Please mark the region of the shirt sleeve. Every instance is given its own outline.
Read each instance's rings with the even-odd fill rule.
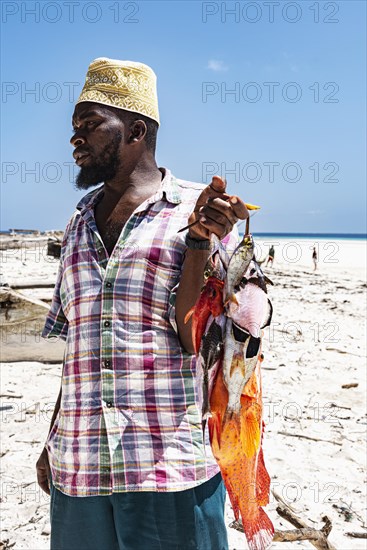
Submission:
[[[232,255],[235,249],[240,242],[240,238],[238,230],[237,225],[235,225],[230,233],[221,241],[224,245],[230,257]],[[169,321],[175,332],[178,334],[178,330],[176,318],[175,304],[176,300],[176,296],[177,290],[179,286],[179,281],[171,290],[169,301],[168,315]]]
[[[51,306],[47,315],[44,327],[41,335],[43,339],[59,338],[63,340],[67,340],[68,326],[68,321],[64,313],[61,300],[61,285],[64,267],[63,264],[63,254],[69,231],[72,219],[70,221],[65,230],[61,246],[60,262],[53,296]]]

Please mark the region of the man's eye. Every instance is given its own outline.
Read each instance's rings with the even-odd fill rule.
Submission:
[[[87,124],[87,126],[91,126],[95,125],[95,121],[88,121]]]

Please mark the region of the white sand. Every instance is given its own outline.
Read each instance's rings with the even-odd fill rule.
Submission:
[[[365,265],[366,242],[337,241],[336,263],[325,262],[325,255],[336,250],[322,248],[325,243],[320,241],[320,264],[316,274],[312,270],[310,242],[297,242],[302,256],[296,263],[286,262],[285,251],[290,254],[292,246],[276,245],[275,267],[264,270],[276,285],[269,290],[274,308],[273,324],[266,332],[263,345],[265,357],[263,374],[266,429],[264,447],[265,459],[274,487],[311,527],[321,528],[323,515],[327,515],[334,525],[329,540],[340,550],[366,549],[366,540],[347,537],[344,533],[352,531],[366,532],[365,440],[366,432],[366,343],[365,307],[366,301]],[[48,499],[35,484],[35,463],[43,446],[59,386],[60,365],[47,365],[31,362],[1,364],[1,393],[13,397],[2,397],[1,403],[11,409],[2,411],[2,541],[8,539],[15,549],[43,550],[49,547],[48,522]],[[6,261],[2,261],[3,272],[2,280],[11,283],[29,280],[55,280],[57,262],[46,259],[45,253],[25,251],[7,251]],[[291,525],[277,515],[275,502],[273,497],[267,510],[277,529],[292,529]],[[247,549],[244,535],[228,528],[231,550]],[[272,549],[314,548],[307,541],[296,543],[274,543]],[[357,388],[341,389],[342,384],[357,382]],[[227,504],[227,524],[233,520],[231,509]],[[323,440],[314,441],[293,436],[297,434]],[[260,259],[268,250],[270,240],[266,240]],[[280,435],[280,430],[291,435]]]

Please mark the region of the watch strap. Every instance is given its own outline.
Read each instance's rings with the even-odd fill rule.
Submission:
[[[185,239],[185,243],[187,247],[193,250],[209,250],[210,248],[210,241],[207,239],[201,240],[195,239],[189,236],[189,233],[187,233]]]

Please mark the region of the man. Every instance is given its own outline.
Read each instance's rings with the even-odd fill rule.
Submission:
[[[270,248],[269,247],[268,257],[266,265],[266,268],[271,261],[271,267],[273,264],[275,253],[274,247],[272,244]]]
[[[73,154],[80,169],[76,184],[81,190],[103,183],[80,201],[65,231],[55,292],[43,332],[45,338],[60,337],[66,340],[61,387],[45,447],[37,463],[38,482],[44,491],[51,494],[51,548],[56,550],[86,549],[90,550],[227,549],[227,536],[223,517],[224,486],[207,441],[203,441],[200,412],[195,381],[195,360],[190,323],[184,324],[184,317],[200,295],[207,258],[210,233],[214,233],[233,247],[235,239],[231,232],[238,219],[246,219],[249,213],[241,199],[225,195],[225,183],[216,176],[208,187],[175,179],[167,169],[156,167],[155,142],[159,122],[155,75],[147,65],[100,58],[91,64],[73,115]],[[185,236],[177,230],[196,220]]]
[[[317,259],[318,261],[317,253],[315,245],[313,248],[312,258],[314,266],[314,272],[317,268]]]

